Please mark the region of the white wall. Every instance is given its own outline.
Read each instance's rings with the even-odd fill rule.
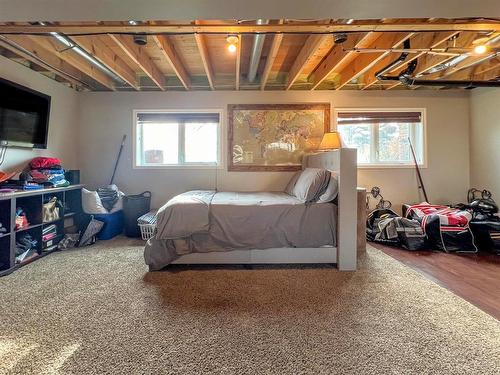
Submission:
[[[227,104],[248,103],[278,103],[331,102],[332,107],[372,107],[427,108],[428,168],[421,171],[431,202],[444,203],[463,201],[469,185],[469,94],[463,91],[338,91],[318,91],[260,92],[250,91],[228,92],[215,92],[119,93],[80,93],[80,116],[79,151],[83,180],[92,187],[107,184],[110,177],[122,135],[127,134],[127,144],[117,173],[116,182],[129,194],[151,189],[154,197],[153,205],[158,206],[171,196],[190,189],[215,188],[215,170],[138,170],[132,168],[132,109],[227,109]],[[380,187],[385,198],[391,200],[398,211],[401,203],[419,201],[415,172],[412,168],[394,169],[360,169],[358,175],[359,185],[371,188],[376,185]],[[221,169],[218,173],[218,189],[223,190],[282,190],[290,177],[291,173],[257,172],[231,172]]]
[[[470,129],[471,151],[470,166],[471,164],[471,186],[480,189],[487,189],[491,191],[495,200],[500,203],[500,88],[492,88],[490,89],[476,89],[472,91],[471,100],[471,114]]]
[[[0,0],[0,21],[108,21],[112,20],[121,21],[132,19],[137,20],[163,20],[218,19],[295,18],[306,19],[343,18],[371,19],[380,18],[427,18],[432,17],[445,18],[488,17],[500,17],[500,8],[497,0],[385,0],[271,0],[148,0],[105,0]]]
[[[0,55],[0,77],[51,96],[51,105],[49,127],[48,148],[43,150],[35,150],[23,148],[8,148],[5,161],[0,170],[5,171],[21,170],[31,159],[37,156],[49,156],[61,158],[66,169],[77,169],[77,150],[78,102],[79,96],[77,92],[24,66]]]

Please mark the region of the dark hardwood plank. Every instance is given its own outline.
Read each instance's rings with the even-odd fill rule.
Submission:
[[[411,268],[419,272],[428,278],[451,291],[496,318],[500,320],[500,256],[488,253],[470,254],[450,254],[433,251],[421,251],[413,252],[373,243],[369,243],[374,247],[380,250]]]

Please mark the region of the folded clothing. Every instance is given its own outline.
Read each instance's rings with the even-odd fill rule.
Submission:
[[[119,198],[119,193],[117,188],[116,185],[111,185],[105,188],[98,188],[97,190],[97,194],[98,194],[102,204],[107,211],[111,211],[114,206],[117,202]]]
[[[65,178],[65,170],[62,168],[60,159],[54,158],[38,157],[33,159],[21,174],[21,179],[28,181],[33,181],[37,183],[57,187],[68,186],[69,182]]]
[[[28,166],[32,169],[49,168],[56,166],[61,166],[61,160],[57,158],[43,157],[37,157],[33,159],[32,159]]]
[[[61,186],[65,186],[69,185],[68,181],[65,178],[65,171],[61,168],[47,169],[34,169],[23,173],[23,178],[29,181],[33,181],[38,183],[47,184],[51,185],[55,187]]]

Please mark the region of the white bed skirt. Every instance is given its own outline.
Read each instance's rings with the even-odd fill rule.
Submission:
[[[309,264],[314,263],[337,263],[337,247],[325,247],[316,248],[277,248],[261,250],[237,250],[225,252],[193,253],[184,255],[171,263],[173,264],[274,264],[297,263]]]

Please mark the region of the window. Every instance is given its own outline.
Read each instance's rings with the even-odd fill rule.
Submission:
[[[185,113],[153,111],[135,111],[135,154],[134,158],[136,167],[198,166],[217,166],[220,162],[220,112],[189,112]]]
[[[358,152],[358,164],[362,166],[413,166],[414,162],[410,147],[410,139],[413,146],[419,165],[425,165],[425,143],[424,110],[397,111],[381,110],[336,110],[337,130],[341,135],[344,142],[350,147],[357,148]]]

